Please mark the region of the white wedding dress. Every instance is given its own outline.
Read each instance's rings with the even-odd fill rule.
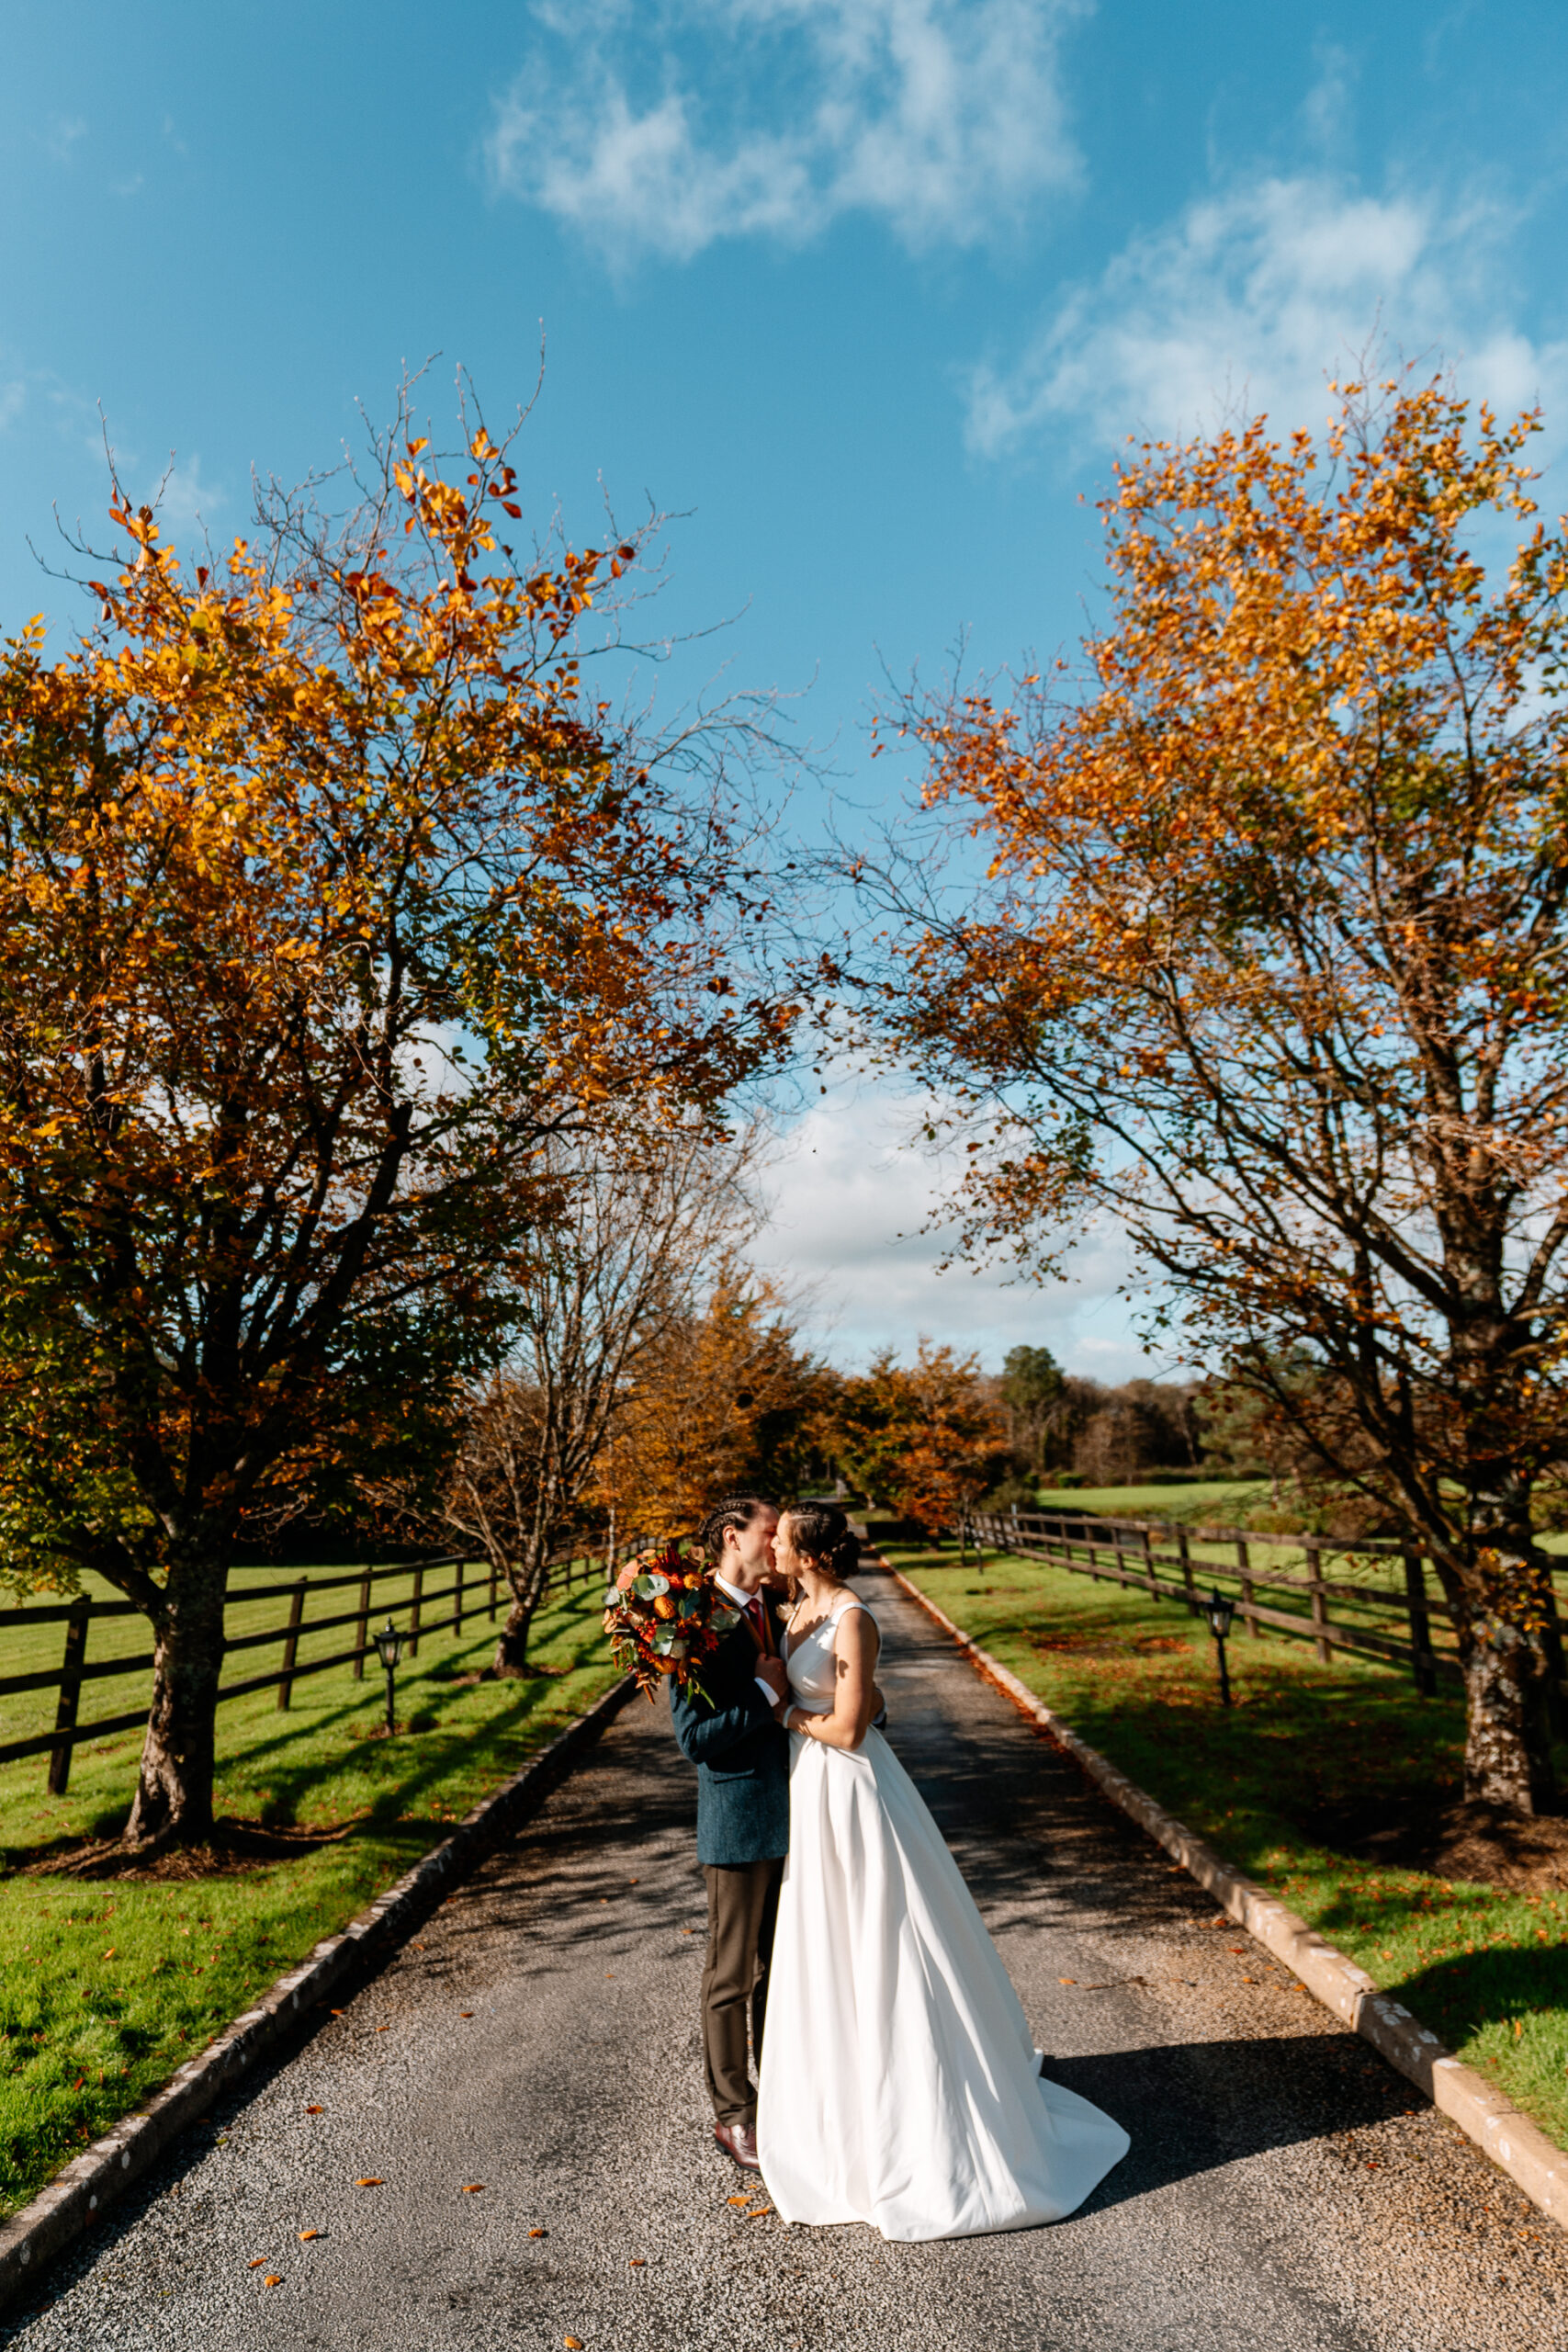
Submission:
[[[1131,2144],[1120,2125],[1071,2090],[1045,2081],[1020,2000],[953,1857],[919,1794],[880,1732],[873,1727],[854,1753],[794,1734],[790,1771],[790,1839],[771,1965],[756,2127],[763,2177],[780,2216],[794,2223],[871,2222],[889,2240],[924,2240],[1019,2228],[1060,2219],[1079,2205]],[[794,1701],[810,1713],[832,1711],[836,1617],[863,1604],[852,1596],[785,1652]]]

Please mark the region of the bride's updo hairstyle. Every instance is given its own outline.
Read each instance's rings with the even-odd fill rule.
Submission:
[[[788,1506],[787,1512],[794,1547],[821,1571],[841,1581],[853,1575],[860,1564],[861,1542],[850,1530],[843,1513],[834,1506],[816,1503]]]

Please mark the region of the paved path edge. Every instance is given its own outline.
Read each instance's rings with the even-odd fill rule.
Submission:
[[[337,1934],[320,1942],[303,1963],[280,1977],[257,2004],[239,2016],[200,2054],[180,2068],[163,2089],[75,2158],[26,2206],[0,2226],[0,2308],[36,2279],[48,2260],[97,2220],[103,2209],[148,2169],[175,2135],[198,2117],[350,1972],[370,1959],[383,1962],[475,1863],[535,1809],[585,1747],[593,1744],[637,1689],[629,1675],[570,1724],[532,1760],[467,1815],[450,1835]]]
[[[911,1579],[879,1557],[897,1583],[954,1641],[978,1672],[1069,1752],[1104,1794],[1188,1870],[1237,1923],[1294,1973],[1311,1993],[1420,2088],[1539,2208],[1561,2224],[1568,2225],[1568,2153],[1557,2145],[1478,2072],[1463,2064],[1404,2007],[1379,1990],[1371,1977],[1300,1917],[1235,1868],[1077,1735],[1015,1675],[961,1630]]]

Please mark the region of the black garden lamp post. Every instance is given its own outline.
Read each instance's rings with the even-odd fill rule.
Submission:
[[[374,1643],[386,1673],[386,1726],[388,1735],[392,1736],[395,1730],[394,1707],[394,1676],[404,1637],[389,1618],[384,1628],[374,1634]]]
[[[1214,1588],[1203,1608],[1217,1645],[1221,1702],[1227,1709],[1232,1703],[1226,1660],[1225,1643],[1230,1632],[1235,1611],[1235,1603]]]

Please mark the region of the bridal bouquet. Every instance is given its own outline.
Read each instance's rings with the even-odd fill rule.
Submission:
[[[664,1545],[646,1550],[626,1564],[605,1595],[604,1631],[610,1635],[615,1662],[633,1676],[650,1702],[661,1676],[671,1678],[678,1690],[707,1699],[699,1673],[741,1613],[717,1591],[700,1555],[673,1538]]]

